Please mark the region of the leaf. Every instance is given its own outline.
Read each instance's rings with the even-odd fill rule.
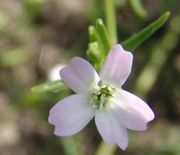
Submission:
[[[170,12],[167,12],[165,13],[160,17],[152,23],[145,28],[143,29],[138,33],[134,35],[122,43],[123,47],[131,51],[133,51],[135,49],[141,44],[145,41],[154,33],[160,28],[162,27],[167,20],[170,15]]]
[[[60,80],[54,80],[56,81],[52,81],[48,82],[35,86],[32,88],[31,89],[32,92],[35,93],[39,93],[50,92],[50,91],[54,92],[58,92],[69,88]]]
[[[180,34],[180,30],[175,28],[178,24],[180,21],[180,17],[178,20],[177,16],[174,16],[170,23],[169,28],[168,28],[166,33],[163,38],[156,43],[156,44],[152,46],[150,50],[152,51],[148,61],[146,65],[143,68],[136,81],[135,90],[136,93],[141,96],[146,97],[147,97],[148,94],[152,89],[155,84],[160,73],[163,67],[166,63],[170,54],[175,51],[173,49],[178,46],[178,39]]]

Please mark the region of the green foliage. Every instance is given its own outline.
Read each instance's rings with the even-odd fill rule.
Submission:
[[[158,64],[159,60],[157,58],[161,57],[161,54],[167,57],[168,53],[164,54],[159,52],[163,52],[162,49],[161,51],[156,53],[152,53],[152,59],[150,60],[150,64],[147,65],[144,71],[138,80],[136,88],[138,89],[137,92],[139,91],[142,95],[147,94],[151,87],[154,83],[160,70],[160,69],[164,63],[166,58],[162,58],[163,59],[159,65]],[[164,14],[158,19],[141,31],[134,36],[133,36],[129,39],[127,41],[123,42],[123,46],[129,50],[133,50],[135,49],[146,40],[156,31],[166,22],[170,14],[168,13],[170,12],[167,12]],[[117,146],[108,146],[103,142],[101,142],[96,153],[96,155],[99,155],[104,154],[108,152],[109,155],[113,155],[117,148]],[[149,76],[149,67],[151,70],[153,69],[153,72],[151,72],[150,72],[152,76],[150,77],[152,77],[148,85],[145,82],[148,82],[146,74],[147,72]],[[152,68],[151,68],[151,66],[155,66]],[[146,89],[141,89],[141,88],[145,88]],[[156,63],[158,65],[155,65]],[[154,63],[155,60],[155,64]],[[145,86],[147,85],[147,87]]]
[[[103,19],[97,19],[96,26],[96,28],[98,35],[100,39],[99,39],[101,42],[103,50],[105,53],[106,55],[107,53],[111,47],[112,46],[109,39],[108,35],[107,30],[102,20]]]
[[[69,57],[73,56],[76,49],[70,50],[68,45],[72,43],[81,48],[83,44],[79,44],[82,38],[76,38],[76,28],[78,28],[79,21],[85,27],[88,19],[73,20],[80,15],[73,14],[73,18],[69,13],[74,10],[61,11],[59,16],[59,7],[55,6],[62,3],[57,0],[50,1],[38,0],[33,0],[11,1],[2,0],[0,7],[0,67],[1,74],[0,79],[1,83],[0,102],[0,106],[2,134],[10,129],[12,133],[16,133],[12,140],[16,147],[15,149],[7,142],[2,140],[2,145],[8,147],[1,149],[0,154],[6,154],[11,153],[16,154],[20,153],[29,154],[37,154],[50,155],[54,154],[71,155],[93,154],[98,155],[108,155],[123,154],[122,150],[118,150],[116,145],[110,146],[100,141],[100,137],[93,123],[78,135],[65,138],[53,136],[54,127],[48,124],[47,118],[50,109],[55,103],[71,93],[70,89],[60,80],[47,82],[36,86],[29,90],[32,83],[39,83],[43,75],[56,60],[52,60],[56,55],[60,55],[59,62],[64,60],[66,53]],[[180,33],[180,14],[177,15],[178,4],[179,0],[174,1],[168,0],[157,4],[158,9],[154,9],[152,4],[148,6],[155,16],[163,10],[172,10],[173,17],[158,38],[150,39],[150,36],[163,26],[169,16],[168,12],[141,31],[123,42],[124,47],[130,50],[134,50],[142,44],[148,39],[149,44],[142,47],[140,55],[137,55],[137,62],[133,68],[137,69],[136,76],[131,77],[133,81],[127,84],[129,89],[133,88],[135,93],[145,98],[149,96],[148,98],[158,99],[158,102],[154,102],[152,106],[155,106],[158,117],[157,123],[152,122],[152,127],[149,131],[152,136],[148,136],[148,133],[140,135],[132,132],[129,137],[129,147],[124,154],[153,155],[180,155],[179,138],[179,126],[173,123],[177,123],[179,114],[178,110],[179,88],[179,61],[178,44]],[[95,25],[89,27],[89,41],[87,53],[87,57],[98,71],[110,49],[117,41],[115,10],[112,2],[116,1],[116,7],[118,7],[118,19],[121,24],[125,21],[128,13],[128,17],[134,17],[129,11],[128,1],[134,13],[141,17],[146,17],[146,11],[141,4],[142,0],[106,0],[107,17],[103,17],[105,9],[102,5],[102,1],[97,0],[93,8],[96,13],[93,18],[91,13],[92,22],[98,17],[105,19],[105,25],[101,19],[98,19]],[[43,46],[47,45],[47,54],[40,65],[35,61]],[[133,31],[142,26],[144,22],[136,18],[129,21],[136,25],[132,30]],[[158,134],[158,145],[152,143]],[[129,26],[124,23],[123,30],[128,31]],[[26,139],[22,144],[22,135]],[[66,38],[63,33],[68,33]],[[151,107],[151,99],[148,103]],[[148,0],[146,4],[152,2]],[[161,82],[161,78],[166,80]],[[149,95],[149,92],[154,92]],[[71,6],[75,4],[75,1]],[[161,112],[163,113],[163,118]]]
[[[139,46],[145,41],[160,28],[162,27],[167,20],[170,15],[170,14],[171,13],[167,12],[165,13],[160,17],[152,23],[145,28],[143,29],[138,33],[134,35],[128,39],[126,40],[122,43],[123,47],[127,49],[132,51],[136,49]]]
[[[90,41],[88,45],[87,55],[92,64],[94,65],[98,71],[104,59],[109,51],[109,50],[111,47],[112,46],[110,42],[108,33],[106,27],[103,22],[102,19],[97,19],[96,23],[96,27],[92,26],[93,25],[89,26],[89,39]]]
[[[88,45],[87,55],[89,59],[96,69],[97,70],[99,70],[103,62],[111,47],[112,46],[108,36],[109,36],[106,27],[101,19],[97,19],[96,26],[90,26],[89,29],[89,39],[90,41]],[[161,27],[162,27],[167,20],[170,14],[171,13],[167,12],[160,17],[148,26],[122,43],[123,47],[127,49],[132,51],[134,50],[139,46],[146,40]],[[48,82],[38,86],[32,87],[32,91],[37,93],[39,92],[58,91],[62,90],[62,89],[66,88],[64,84],[60,81],[54,81],[52,82]]]
[[[151,51],[153,51],[150,56],[148,63],[144,67],[142,71],[137,80],[135,88],[135,92],[144,97],[146,97],[154,85],[162,68],[166,62],[171,52],[173,52],[173,48],[176,47],[176,46],[178,42],[178,38],[180,34],[180,30],[178,28],[177,30],[175,29],[177,24],[180,22],[180,18],[179,20],[176,16],[171,20],[171,24],[169,27],[168,31],[164,36],[157,44],[153,45]]]
[[[42,93],[51,91],[54,92],[59,92],[63,90],[67,90],[69,88],[60,80],[55,80],[57,81],[52,81],[48,82],[35,86],[31,88],[31,91],[35,93]]]

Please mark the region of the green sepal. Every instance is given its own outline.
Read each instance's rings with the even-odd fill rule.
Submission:
[[[96,24],[96,29],[98,33],[99,37],[100,38],[103,49],[103,51],[105,54],[106,55],[111,47],[111,44],[109,39],[107,30],[102,20],[103,19],[97,19]]]
[[[90,61],[98,71],[103,61],[111,47],[111,44],[109,39],[108,34],[106,27],[103,22],[102,19],[97,19],[96,24],[96,26],[89,26],[88,32],[89,32],[89,42],[87,51],[87,55]]]

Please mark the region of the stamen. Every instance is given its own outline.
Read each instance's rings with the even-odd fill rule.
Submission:
[[[115,90],[116,89],[106,84],[102,84],[104,83],[100,80],[98,83],[97,87],[95,87],[91,90],[91,94],[90,95],[91,99],[90,104],[95,108],[100,110],[105,108],[107,107],[110,100],[113,96],[113,94]]]

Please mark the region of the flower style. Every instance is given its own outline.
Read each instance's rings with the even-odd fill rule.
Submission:
[[[70,96],[65,98],[57,103],[50,111],[49,118],[49,123],[53,124],[55,128],[54,134],[60,136],[68,136],[76,134],[80,131],[95,117],[95,122],[98,130],[101,136],[107,144],[116,144],[125,151],[128,145],[128,138],[127,129],[135,130],[139,131],[146,130],[148,122],[154,119],[154,114],[147,104],[142,100],[136,96],[122,89],[121,87],[127,79],[131,71],[133,58],[132,54],[129,52],[124,50],[120,44],[116,44],[110,51],[108,55],[100,72],[100,75],[98,75],[94,68],[85,60],[81,58],[77,57],[73,58],[67,66],[60,70],[60,74],[61,78],[76,94]]]

